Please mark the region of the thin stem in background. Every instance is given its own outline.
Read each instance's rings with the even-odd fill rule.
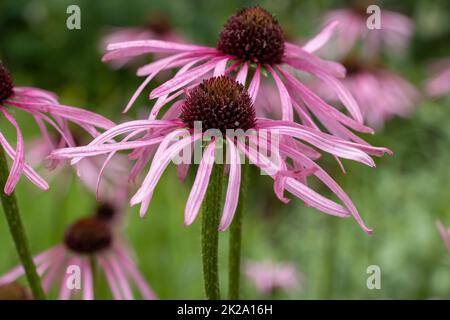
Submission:
[[[219,236],[218,231],[220,216],[222,205],[222,193],[224,166],[223,164],[214,164],[212,170],[208,188],[203,204],[202,215],[202,251],[203,269],[205,293],[208,300],[216,300],[220,299],[220,289],[218,269],[218,242]]]
[[[229,249],[229,285],[228,298],[231,300],[235,300],[239,299],[240,287],[241,250],[242,227],[243,213],[246,200],[248,185],[248,178],[249,164],[245,163],[241,165],[241,182],[238,206],[230,228]]]
[[[36,268],[31,256],[27,239],[20,215],[15,195],[13,193],[9,196],[4,193],[4,189],[8,176],[8,166],[3,148],[0,148],[0,192],[2,204],[6,218],[17,252],[22,264],[33,295],[34,299],[39,300],[43,300],[46,298],[41,285],[41,280],[37,273]]]

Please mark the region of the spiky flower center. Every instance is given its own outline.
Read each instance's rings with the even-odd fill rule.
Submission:
[[[225,134],[227,130],[236,130],[238,129],[247,130],[254,127],[255,123],[255,112],[252,101],[243,85],[225,76],[213,78],[205,80],[190,92],[183,105],[181,117],[182,121],[190,128],[195,128],[195,122],[201,122],[203,131],[211,129],[216,129]]]
[[[251,7],[240,11],[234,16],[230,17],[224,26],[219,36],[217,48],[221,52],[235,56],[243,60],[259,63],[277,64],[281,62],[284,52],[284,37],[283,32],[278,22],[272,14],[260,7]]]
[[[13,95],[13,85],[12,78],[9,72],[0,61],[0,104]]]
[[[90,217],[81,219],[76,222],[67,229],[64,240],[66,246],[73,251],[80,254],[94,254],[110,247],[112,240],[112,232],[107,223],[95,217]]]

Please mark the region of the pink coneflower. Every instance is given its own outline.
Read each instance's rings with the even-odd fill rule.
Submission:
[[[114,28],[102,38],[102,51],[111,43],[151,39],[164,41],[184,43],[185,41],[183,37],[175,31],[168,17],[160,15],[151,15],[145,24],[135,27],[122,27]],[[131,60],[130,58],[125,58],[122,60],[113,62],[113,67],[120,68]]]
[[[289,201],[284,195],[284,188],[309,205],[329,214],[341,217],[353,216],[366,232],[371,232],[364,224],[356,209],[349,198],[324,170],[307,156],[312,152],[316,152],[312,146],[336,156],[354,160],[374,167],[374,163],[368,154],[381,155],[389,150],[346,141],[303,125],[287,121],[256,118],[254,109],[250,95],[241,84],[224,76],[206,80],[186,94],[186,99],[174,103],[171,112],[179,115],[171,120],[140,120],[123,123],[107,131],[84,147],[60,149],[52,153],[52,158],[72,158],[73,165],[85,157],[109,154],[109,158],[119,150],[131,150],[135,153],[150,146],[158,146],[148,173],[140,188],[130,201],[132,205],[141,204],[140,212],[142,216],[146,213],[154,191],[162,174],[173,158],[181,153],[189,155],[191,145],[209,139],[213,130],[214,136],[206,145],[185,210],[185,224],[190,225],[196,217],[207,189],[214,160],[222,138],[225,142],[228,158],[229,174],[227,195],[219,228],[222,231],[228,228],[233,218],[238,201],[241,173],[241,155],[245,155],[250,161],[275,180],[274,189],[277,196],[284,202]],[[314,175],[342,200],[343,206],[318,194],[306,185],[306,177]],[[249,144],[236,139],[237,132],[244,132]],[[144,157],[145,161],[138,161],[139,170],[144,167],[149,158]],[[110,142],[119,135],[126,135],[121,142]],[[280,135],[279,145],[275,144],[274,139]],[[201,131],[195,126],[201,123]],[[311,147],[300,142],[310,143]]]
[[[425,87],[427,94],[433,97],[438,97],[446,95],[450,92],[450,58],[445,58],[436,61],[430,65],[429,70],[431,74],[430,79],[426,82]]]
[[[436,224],[439,232],[441,236],[447,250],[450,254],[450,228],[446,228],[440,221],[437,221]]]
[[[293,121],[295,111],[303,123],[309,126],[315,126],[312,119],[316,118],[329,132],[338,133],[346,139],[355,141],[359,139],[348,128],[361,132],[372,132],[372,130],[362,125],[362,118],[357,103],[338,79],[345,76],[345,69],[338,63],[322,60],[312,53],[321,47],[330,36],[336,24],[332,23],[302,47],[285,41],[282,29],[277,20],[268,12],[260,7],[252,7],[240,11],[235,15],[229,18],[219,36],[216,48],[154,40],[147,40],[124,42],[109,45],[103,60],[108,61],[133,57],[148,53],[165,53],[169,55],[139,68],[137,75],[147,77],[130,100],[125,109],[126,112],[152,79],[161,71],[180,67],[176,75],[171,79],[153,90],[150,95],[151,100],[158,97],[148,119],[156,119],[161,107],[167,102],[182,94],[184,89],[194,87],[206,77],[225,75],[235,72],[237,81],[245,85],[248,81],[253,102],[260,91],[261,74],[267,72],[275,82],[278,91],[280,111],[282,120]],[[326,103],[300,81],[291,73],[292,69],[310,74],[320,79],[335,92],[354,119],[350,118]]]
[[[41,132],[44,139],[51,149],[68,146],[74,146],[74,140],[69,129],[69,121],[78,125],[92,136],[94,137],[99,134],[97,128],[104,129],[108,129],[114,126],[114,123],[101,116],[88,111],[60,104],[54,94],[43,90],[29,87],[18,87],[14,86],[11,76],[8,70],[0,62],[0,112],[9,123],[15,128],[17,137],[17,143],[15,149],[11,146],[1,131],[0,133],[0,144],[4,149],[13,162],[7,182],[5,185],[4,191],[7,195],[12,193],[21,176],[24,175],[34,184],[38,187],[44,190],[48,189],[48,185],[45,180],[36,173],[29,165],[25,163],[25,151],[23,138],[21,129],[13,114],[13,109],[24,111],[32,116],[35,120]],[[60,140],[55,144],[50,137],[46,124],[50,125],[60,136]]]
[[[259,293],[264,295],[268,295],[280,290],[288,292],[292,292],[298,290],[300,287],[301,281],[301,277],[297,269],[293,264],[285,263],[276,263],[269,261],[258,262],[254,261],[250,261],[245,264],[245,275],[254,285]]]
[[[67,229],[63,243],[52,248],[34,257],[34,262],[37,267],[37,271],[43,280],[43,290],[48,293],[54,286],[59,285],[59,299],[64,300],[72,298],[81,298],[85,300],[94,300],[94,274],[102,270],[115,300],[130,300],[134,298],[132,283],[135,283],[143,299],[155,299],[156,297],[138,270],[131,256],[129,247],[119,235],[115,233],[110,223],[112,216],[110,208],[102,207],[96,215],[78,220]],[[6,284],[16,280],[24,274],[23,266],[17,266],[0,278],[0,285]],[[69,277],[75,274],[75,268],[79,268],[79,287],[75,286],[77,281]],[[92,270],[94,265],[98,266],[96,270]],[[91,264],[94,259],[96,264]]]
[[[333,21],[338,22],[336,38],[336,43],[332,51],[333,54],[343,55],[347,54],[358,45],[361,45],[365,54],[370,55],[377,55],[383,46],[390,50],[394,51],[404,49],[408,44],[412,35],[414,27],[413,23],[410,18],[400,13],[382,9],[380,17],[381,24],[380,29],[369,29],[367,25],[367,21],[371,12],[367,14],[367,8],[377,1],[355,1],[355,5],[349,8],[332,10],[325,14],[325,25]]]
[[[364,64],[353,59],[346,59],[343,63],[348,72],[346,77],[343,81],[344,84],[356,99],[361,108],[362,113],[366,122],[372,127],[377,129],[382,128],[385,122],[397,116],[404,117],[410,116],[418,104],[420,95],[417,89],[410,83],[398,75],[388,70],[374,65]],[[326,100],[333,101],[337,100],[335,94],[324,87],[318,89]]]

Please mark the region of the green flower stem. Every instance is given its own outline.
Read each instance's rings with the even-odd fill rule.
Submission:
[[[4,150],[0,147],[0,191],[1,199],[5,215],[9,226],[10,232],[14,241],[16,249],[22,264],[34,298],[37,300],[43,300],[46,298],[42,288],[40,278],[36,272],[36,268],[31,256],[27,239],[20,215],[16,199],[14,193],[9,196],[5,194],[3,190],[7,180],[9,170]]]
[[[240,283],[241,251],[242,225],[243,214],[247,193],[247,191],[249,164],[246,163],[241,165],[241,182],[238,206],[230,228],[229,249],[229,285],[228,296],[230,300],[235,300],[239,299]]]
[[[89,256],[89,261],[91,269],[92,277],[92,286],[93,296],[95,300],[97,298],[98,278],[98,270],[97,263],[95,255],[93,255],[93,254]]]
[[[220,290],[218,268],[218,240],[219,236],[218,231],[220,216],[222,205],[222,193],[224,164],[214,164],[211,174],[208,189],[203,203],[202,216],[202,249],[203,269],[205,293],[208,300],[216,300],[220,299]]]

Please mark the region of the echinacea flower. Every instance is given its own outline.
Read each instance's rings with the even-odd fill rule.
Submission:
[[[183,164],[188,167],[191,159],[185,159],[184,155],[191,155],[189,147],[200,142],[205,142],[205,150],[199,162],[196,178],[185,208],[185,224],[190,225],[196,217],[207,189],[211,172],[221,140],[225,141],[223,148],[227,149],[228,181],[228,188],[219,229],[222,231],[228,228],[232,220],[237,206],[240,186],[242,155],[275,180],[274,190],[280,201],[289,202],[284,195],[284,188],[309,205],[321,211],[340,217],[353,216],[365,231],[371,233],[370,229],[366,227],[350,199],[325,171],[316,164],[308,155],[315,152],[313,147],[338,157],[354,160],[374,167],[374,162],[368,154],[381,155],[390,150],[346,141],[306,126],[287,121],[256,118],[251,96],[241,84],[225,76],[207,79],[186,94],[185,99],[175,102],[170,110],[174,118],[164,120],[140,120],[125,122],[105,132],[85,147],[67,148],[54,151],[51,157],[56,159],[71,158],[74,165],[86,157],[109,154],[108,159],[121,150],[133,150],[133,155],[150,146],[159,146],[153,156],[149,171],[138,191],[131,199],[131,205],[141,204],[140,212],[142,216],[146,213],[154,191],[164,171],[174,157],[183,152]],[[345,205],[339,204],[322,196],[307,186],[306,176],[314,176],[324,183]],[[141,154],[136,164],[141,170],[150,159]],[[236,138],[238,132],[244,133],[250,144]],[[126,135],[120,143],[111,140],[121,135]]]
[[[66,230],[63,243],[53,247],[35,256],[33,260],[37,267],[37,272],[42,278],[43,289],[47,294],[55,286],[59,286],[59,300],[66,300],[72,298],[81,298],[85,300],[94,300],[94,274],[101,270],[107,281],[114,299],[119,300],[130,300],[134,298],[132,284],[136,285],[143,299],[156,299],[156,297],[137,268],[132,258],[130,248],[114,230],[110,224],[111,216],[102,209],[99,214],[78,220]],[[16,280],[24,274],[23,266],[18,266],[0,277],[0,286]],[[80,280],[73,278],[76,274],[80,276]],[[93,266],[98,266],[94,271]],[[94,265],[91,260],[95,260]],[[74,272],[78,268],[79,272]]]
[[[16,130],[17,141],[15,150],[9,143],[2,132],[0,130],[0,144],[7,154],[13,161],[11,169],[4,190],[5,194],[11,194],[22,175],[26,176],[31,182],[41,189],[46,190],[48,186],[47,182],[34,171],[25,161],[25,153],[24,142],[21,129],[14,116],[14,110],[21,110],[31,115],[34,119],[50,149],[67,146],[74,146],[74,140],[69,128],[69,121],[78,125],[93,137],[97,136],[99,133],[96,129],[108,129],[114,126],[113,122],[101,116],[89,111],[60,104],[54,94],[40,89],[28,87],[16,87],[13,83],[12,78],[9,72],[1,62],[0,64],[0,112],[4,117]],[[60,139],[56,143],[50,138],[50,134],[46,126],[48,124],[60,135]]]
[[[253,284],[259,293],[265,295],[272,294],[277,291],[293,292],[300,289],[301,277],[295,265],[287,263],[277,263],[270,261],[264,261],[260,262],[254,261],[248,261],[245,265],[245,275]]]
[[[428,95],[435,97],[440,97],[450,93],[450,58],[444,58],[438,60],[431,64],[429,70],[431,74],[430,79],[428,79],[425,85],[425,89]]]
[[[410,18],[400,13],[380,8],[380,28],[369,29],[368,24],[369,16],[375,13],[373,11],[367,12],[367,8],[371,5],[376,4],[376,1],[363,1],[357,0],[352,7],[332,10],[325,14],[324,23],[327,24],[334,21],[338,22],[336,35],[332,53],[341,56],[346,55],[358,45],[362,46],[363,53],[366,55],[377,55],[383,47],[391,51],[398,51],[407,47],[413,33],[414,25]]]
[[[370,126],[376,129],[382,128],[385,122],[397,116],[404,117],[410,116],[418,104],[420,95],[417,89],[409,82],[393,72],[389,70],[379,67],[374,64],[363,63],[352,58],[353,59],[344,59],[343,65],[347,68],[347,77],[343,79],[343,83],[356,99],[361,108],[362,113],[365,120]],[[337,101],[337,96],[322,85],[318,90],[327,101]]]
[[[119,42],[152,39],[173,42],[177,42],[181,43],[185,41],[183,37],[175,31],[168,17],[159,14],[157,15],[153,15],[149,17],[146,23],[140,26],[132,27],[118,27],[111,30],[102,38],[102,51],[111,43],[115,43]],[[120,68],[132,59],[127,58],[114,61],[112,65],[116,68]]]
[[[447,250],[450,254],[450,228],[447,228],[439,221],[436,222],[437,228],[441,236]]]
[[[157,60],[138,69],[137,74],[146,78],[131,98],[124,111],[128,110],[153,78],[162,71],[176,68],[180,68],[174,77],[153,90],[150,94],[150,99],[157,99],[148,119],[156,119],[162,106],[182,94],[184,90],[193,88],[204,79],[213,76],[228,75],[232,72],[236,73],[236,80],[245,85],[248,80],[252,101],[258,96],[262,74],[267,72],[275,84],[279,95],[281,119],[287,121],[293,121],[295,111],[304,125],[317,127],[312,120],[316,118],[328,132],[339,135],[343,138],[352,141],[358,140],[357,136],[348,129],[369,133],[374,131],[362,124],[362,117],[357,104],[338,78],[345,77],[345,69],[338,63],[323,60],[312,54],[327,41],[336,25],[332,23],[324,28],[317,36],[309,41],[302,47],[285,41],[282,29],[277,20],[268,12],[260,7],[252,7],[240,11],[228,19],[220,34],[215,48],[197,45],[193,45],[154,40],[144,40],[115,43],[108,45],[103,61],[108,61],[133,57],[149,53],[166,53],[167,57]],[[326,103],[293,75],[292,70],[310,74],[321,80],[335,92],[352,117],[347,116]]]

